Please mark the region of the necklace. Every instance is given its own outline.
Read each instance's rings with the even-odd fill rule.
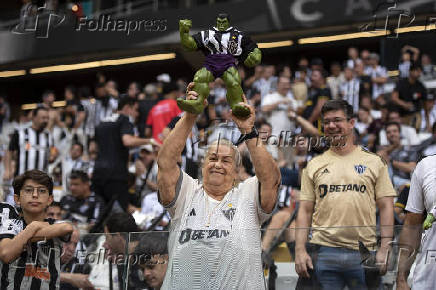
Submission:
[[[203,190],[205,197],[205,202],[206,204],[205,209],[207,216],[207,221],[205,224],[206,227],[210,227],[210,224],[211,216],[219,206],[225,203],[226,200],[227,202],[227,196],[221,200],[209,213],[209,197],[205,191],[204,192],[204,188]],[[232,190],[230,194],[232,194],[234,188],[232,188]]]

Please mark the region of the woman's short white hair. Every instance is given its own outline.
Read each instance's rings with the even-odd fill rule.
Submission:
[[[234,168],[239,168],[241,164],[242,160],[241,155],[239,150],[230,140],[226,139],[219,138],[211,143],[211,144],[207,146],[206,154],[205,155],[205,159],[208,156],[212,147],[217,147],[221,145],[224,145],[229,147],[232,148],[234,154],[234,158],[236,167]]]

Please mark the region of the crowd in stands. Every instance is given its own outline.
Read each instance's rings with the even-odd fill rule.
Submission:
[[[2,201],[14,204],[11,180],[26,170],[39,169],[47,172],[54,180],[54,202],[47,210],[47,217],[72,221],[76,226],[71,241],[65,244],[68,250],[62,259],[62,271],[67,273],[62,281],[75,289],[89,287],[88,280],[99,281],[87,266],[77,267],[73,266],[81,258],[73,254],[77,250],[102,246],[114,253],[123,252],[127,248],[131,251],[151,252],[151,248],[157,249],[154,254],[166,255],[166,235],[142,241],[127,238],[115,233],[166,230],[171,218],[160,204],[157,195],[157,157],[160,147],[183,113],[176,105],[176,99],[185,95],[187,86],[192,76],[187,75],[184,79],[173,79],[170,73],[158,75],[155,82],[145,84],[137,80],[122,88],[105,74],[98,73],[94,87],[90,88],[78,83],[65,87],[62,96],[48,89],[41,95],[41,102],[36,109],[21,112],[18,118],[12,120],[6,96],[0,97],[0,128],[2,136],[2,160],[0,173],[3,177]],[[241,85],[249,102],[255,107],[260,141],[264,143],[280,168],[282,181],[276,213],[270,222],[269,228],[282,228],[298,207],[301,171],[314,156],[324,151],[327,145],[317,141],[322,135],[321,107],[328,99],[344,99],[353,106],[356,120],[355,142],[380,155],[388,163],[391,180],[400,197],[395,204],[396,222],[402,224],[404,217],[404,209],[412,173],[418,161],[425,156],[436,154],[436,90],[426,84],[436,78],[436,68],[429,55],[420,53],[419,49],[406,45],[402,50],[398,77],[391,77],[381,64],[378,53],[349,47],[347,57],[331,63],[328,68],[321,58],[300,58],[296,68],[286,64],[263,64],[255,67],[251,73],[242,67],[238,68],[242,81]],[[114,203],[96,189],[94,170],[102,144],[97,143],[98,128],[116,114],[131,107],[133,111],[126,113],[133,129],[130,134],[149,141],[128,148],[128,191],[127,206],[118,207],[118,213],[107,212],[107,203]],[[201,163],[206,146],[218,138],[227,138],[235,143],[240,133],[232,122],[223,81],[218,78],[210,84],[209,105],[199,117],[188,140],[179,164],[184,171],[194,178],[201,179]],[[151,289],[158,289],[164,270],[158,262],[155,266],[141,265],[136,278],[131,279],[133,289],[145,279]],[[241,143],[242,165],[238,173],[241,182],[255,174],[245,145]],[[82,241],[80,237],[92,232],[107,233],[104,245],[96,241]],[[266,232],[262,249],[267,250],[276,232]],[[295,234],[289,230],[286,241],[292,243]],[[55,107],[54,101],[65,100],[65,106]],[[126,105],[125,97],[134,101]]]

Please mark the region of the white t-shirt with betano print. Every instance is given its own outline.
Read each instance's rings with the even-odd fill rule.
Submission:
[[[207,195],[199,182],[182,171],[176,189],[176,197],[167,207],[172,219],[168,246],[169,254],[169,263],[162,289],[266,289],[261,260],[261,237],[260,226],[271,216],[262,210],[259,199],[259,183],[257,177],[251,177],[229,191],[221,201],[217,201]]]

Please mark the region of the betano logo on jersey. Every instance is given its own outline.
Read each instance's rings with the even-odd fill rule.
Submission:
[[[228,230],[220,230],[216,229],[212,230],[193,230],[189,228],[186,228],[186,229],[182,231],[179,237],[179,244],[183,244],[192,240],[214,239],[218,239],[227,237],[230,233],[230,231]]]
[[[319,185],[319,194],[320,198],[323,198],[327,193],[332,192],[343,192],[352,191],[356,192],[365,193],[366,191],[366,185],[352,184],[346,184],[336,185],[332,184],[330,185],[323,184]]]

